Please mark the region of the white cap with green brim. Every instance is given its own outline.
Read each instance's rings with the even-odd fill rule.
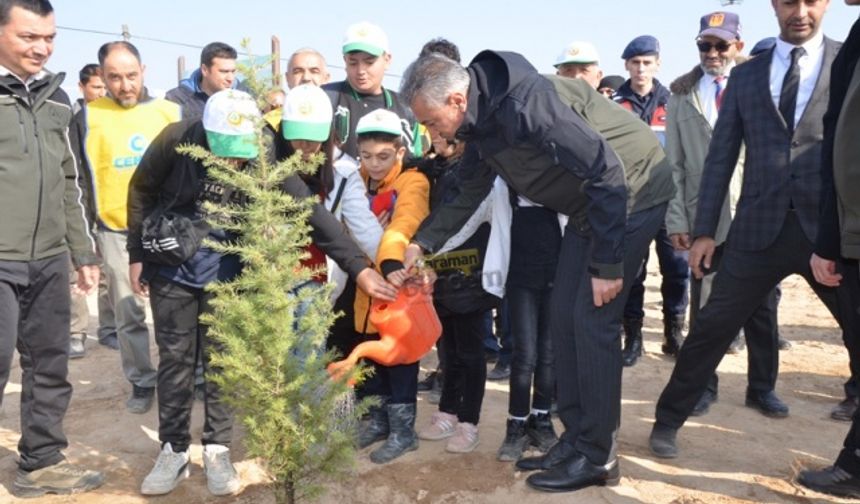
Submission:
[[[356,134],[359,135],[369,133],[384,133],[399,136],[403,134],[402,122],[399,116],[395,113],[391,111],[383,109],[378,109],[367,114],[360,118],[356,127]]]
[[[208,100],[205,106],[203,116],[203,125],[205,130],[210,151],[215,155],[220,157],[249,159],[258,157],[258,125],[261,118],[261,114],[254,99],[247,93],[231,89],[226,89],[213,94]]]
[[[554,66],[558,66],[566,64],[597,64],[599,61],[599,55],[594,45],[588,42],[580,41],[574,41],[564,48],[564,49],[558,57]]]
[[[332,124],[333,110],[330,98],[321,88],[311,84],[302,84],[290,90],[284,102],[281,128],[283,137],[287,140],[301,140],[319,142],[324,142],[329,139]]]
[[[342,50],[343,54],[358,51],[365,52],[377,57],[389,51],[388,37],[380,27],[368,22],[359,22],[348,27],[343,41]]]

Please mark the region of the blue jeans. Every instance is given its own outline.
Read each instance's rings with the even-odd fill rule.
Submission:
[[[675,251],[668,236],[665,225],[658,232],[654,239],[659,262],[659,266],[662,277],[661,291],[663,303],[663,313],[665,317],[685,316],[688,304],[688,291],[690,275],[688,263],[688,252]],[[644,297],[645,289],[644,284],[647,274],[647,267],[649,252],[646,252],[644,260],[635,281],[630,290],[630,294],[624,309],[624,318],[631,320],[640,320],[644,318]]]
[[[535,289],[508,285],[506,293],[505,304],[508,309],[512,339],[512,357],[510,381],[509,414],[514,417],[524,417],[528,415],[531,407],[538,410],[550,410],[555,380],[551,336],[549,329],[550,294],[553,288]],[[534,388],[532,397],[532,384]]]

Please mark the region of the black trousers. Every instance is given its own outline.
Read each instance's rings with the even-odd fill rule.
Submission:
[[[474,312],[467,314],[455,314],[441,318],[443,333],[440,343],[440,350],[444,355],[443,366],[444,381],[439,406],[440,411],[458,416],[459,421],[478,425],[485,390],[486,374],[486,361],[483,342],[485,331],[485,320],[486,312]]]
[[[860,477],[860,408],[854,414],[854,418],[852,422],[841,451],[836,459],[836,466],[843,469],[856,477]],[[860,309],[860,299],[857,295],[860,291],[860,270],[857,266],[857,261],[850,261],[843,265],[842,282],[846,287],[849,294],[840,299],[840,306],[844,306],[846,313],[849,309],[856,315]],[[852,351],[856,350],[857,346],[856,318],[850,319],[846,316],[846,321],[850,320],[850,323],[846,323],[842,333],[850,356],[853,360],[857,355],[851,355]],[[853,305],[849,307],[848,304],[853,300]],[[852,360],[852,373],[854,364]]]
[[[62,424],[72,393],[72,386],[67,379],[70,335],[69,253],[63,253],[49,258],[31,261],[0,261],[0,405],[10,375],[14,350],[18,348],[22,373],[22,389],[20,399],[20,419],[21,437],[18,444],[20,470],[31,471],[55,464],[65,459],[61,452],[68,444]]]
[[[840,311],[843,315],[842,325],[842,338],[849,355],[849,364],[851,376],[844,385],[845,397],[860,397],[860,277],[860,268],[857,260],[843,260],[838,264],[843,276],[842,288],[837,291],[837,295]]]
[[[752,391],[765,392],[774,390],[778,375],[779,357],[778,338],[779,338],[777,313],[779,297],[779,289],[775,288],[766,295],[765,301],[757,308],[743,326],[748,349],[748,389]],[[704,296],[706,304],[710,294],[712,285],[725,251],[724,244],[717,247],[712,260],[711,267],[705,278],[701,280],[693,278],[691,284],[690,327],[694,325]],[[718,391],[718,375],[714,373],[708,383],[707,389],[716,395]]]
[[[224,402],[220,389],[205,376],[219,371],[210,367],[209,352],[216,348],[216,343],[208,337],[208,326],[199,322],[199,316],[210,311],[209,303],[213,295],[204,290],[190,287],[156,276],[150,282],[150,299],[155,329],[155,338],[159,352],[157,391],[159,414],[159,438],[162,444],[169,442],[175,451],[185,451],[191,442],[190,424],[197,357],[201,353],[204,369],[205,391],[205,416],[202,443],[229,446],[232,438],[233,413]]]
[[[511,366],[509,403],[509,415],[516,417],[526,417],[532,408],[538,410],[549,410],[554,392],[555,380],[551,334],[549,324],[552,286],[541,289],[509,285],[506,289],[506,299],[509,312],[511,337],[513,350]]]
[[[689,300],[688,293],[689,281],[691,277],[688,261],[688,251],[675,251],[664,224],[654,238],[655,249],[658,257],[659,268],[662,279],[661,285],[662,309],[665,318],[671,318],[685,315]],[[642,320],[645,315],[644,311],[645,281],[647,277],[647,264],[651,250],[646,250],[645,256],[631,289],[624,311],[624,318],[632,320]]]
[[[374,372],[363,384],[361,390],[356,391],[357,397],[361,398],[369,396],[380,396],[387,397],[390,404],[412,404],[417,402],[417,386],[419,370],[419,363],[390,366],[384,366],[373,361],[367,360],[373,366]]]
[[[816,282],[808,265],[814,247],[804,233],[794,211],[788,211],[781,233],[768,248],[756,251],[741,251],[728,247],[714,281],[713,288],[709,301],[701,310],[681,350],[669,382],[661,394],[656,410],[656,422],[674,428],[680,428],[688,417],[735,335],[782,279],[792,274],[802,275],[840,324],[843,319],[838,296],[846,295],[846,287],[828,288]]]
[[[558,414],[565,427],[564,438],[592,463],[603,466],[616,455],[616,434],[620,422],[622,365],[621,358],[620,331],[622,314],[633,280],[638,272],[648,246],[663,222],[667,205],[662,204],[628,215],[624,242],[624,286],[620,295],[603,307],[596,307],[594,303],[590,275],[587,270],[592,248],[592,239],[589,233],[579,230],[573,221],[568,224],[563,238],[551,300],[550,329],[552,333],[557,381]]]

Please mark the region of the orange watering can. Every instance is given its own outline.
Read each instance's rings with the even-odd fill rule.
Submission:
[[[388,366],[415,363],[430,351],[442,332],[441,323],[434,307],[429,287],[422,284],[408,282],[399,290],[396,300],[392,302],[373,301],[369,317],[371,321],[378,330],[381,339],[361,343],[343,360],[331,363],[327,369],[334,379],[338,379],[348,373],[356,364],[360,358],[369,358],[380,364]]]

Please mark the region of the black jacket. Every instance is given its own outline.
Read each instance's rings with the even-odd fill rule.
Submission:
[[[202,117],[206,102],[208,101],[209,95],[204,92],[200,85],[202,77],[200,70],[198,69],[191,73],[189,77],[181,80],[178,86],[166,92],[164,98],[181,106],[182,119],[187,120],[198,119]],[[241,81],[235,80],[232,88],[249,93],[249,89]]]
[[[828,107],[823,119],[824,134],[822,144],[820,218],[816,243],[816,254],[823,258],[834,260],[839,257],[841,244],[837,197],[834,181],[834,143],[838,120],[856,67],[860,58],[860,19],[854,23],[847,39],[844,42],[831,67],[830,93]],[[841,189],[845,191],[855,190],[847,187]]]
[[[128,245],[130,263],[142,262],[141,228],[143,220],[157,208],[166,208],[181,214],[192,216],[196,214],[202,187],[206,175],[205,169],[201,163],[176,152],[176,146],[186,144],[198,145],[209,148],[201,119],[174,123],[165,128],[147,149],[130,183],[128,201]],[[344,226],[320,204],[315,204],[309,222],[312,228],[311,235],[313,242],[335,261],[340,267],[354,278],[372,264],[349,236]],[[298,198],[311,197],[311,192],[298,176],[292,176],[284,182],[284,191]]]
[[[462,161],[465,171],[472,172],[470,178],[463,180],[460,195],[448,205],[434,210],[422,225],[413,241],[429,252],[437,251],[466,221],[490,191],[495,176],[499,175],[517,192],[535,202],[571,217],[572,225],[584,232],[591,230],[594,244],[589,268],[590,274],[603,278],[620,278],[623,273],[623,238],[625,229],[627,193],[622,164],[605,140],[590,127],[585,120],[561,101],[553,85],[518,53],[485,51],[476,56],[469,66],[470,83],[466,116],[456,136],[470,143]]]

